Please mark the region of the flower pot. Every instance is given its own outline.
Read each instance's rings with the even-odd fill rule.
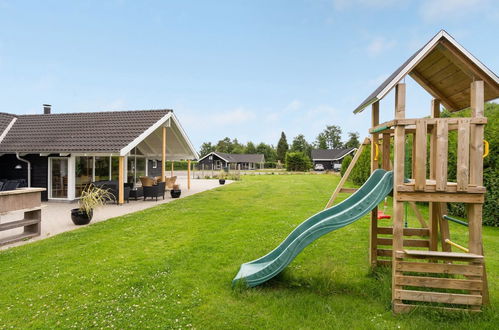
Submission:
[[[225,183],[225,179],[219,179],[219,183],[220,185],[224,185]]]
[[[181,194],[181,190],[179,189],[172,189],[170,192],[171,197],[174,198],[179,198]]]
[[[71,216],[72,220],[75,225],[84,225],[89,224],[91,220],[93,215],[93,211],[91,211],[88,215],[85,211],[81,211],[81,210],[77,208],[71,210]]]

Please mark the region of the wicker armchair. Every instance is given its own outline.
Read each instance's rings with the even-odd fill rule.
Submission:
[[[144,187],[149,187],[154,185],[154,179],[146,176],[143,176],[139,178],[141,182],[143,188]]]
[[[157,201],[159,196],[162,196],[164,201],[165,197],[165,182],[158,182],[158,184],[157,185],[147,186],[143,186],[143,195],[145,201],[147,197],[156,198],[156,202]]]

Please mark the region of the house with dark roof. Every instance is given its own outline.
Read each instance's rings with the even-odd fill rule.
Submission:
[[[265,158],[263,154],[232,154],[217,152],[212,152],[199,159],[198,168],[210,169],[219,170],[225,168],[233,169],[252,170],[259,168],[264,168]]]
[[[342,148],[340,149],[313,149],[311,152],[312,159],[314,168],[315,168],[316,164],[321,164],[324,166],[324,170],[338,170],[341,168],[341,164],[345,156],[352,154],[358,149],[354,148]]]
[[[121,111],[52,114],[50,105],[44,105],[44,114],[20,115],[0,113],[0,180],[23,180],[26,186],[47,188],[42,198],[46,200],[73,200],[79,197],[85,186],[94,181],[113,180],[133,185],[139,182],[139,176],[164,176],[165,170],[163,160],[187,160],[198,159],[197,153],[172,110],[167,109],[153,110]],[[122,183],[120,190],[124,190]]]

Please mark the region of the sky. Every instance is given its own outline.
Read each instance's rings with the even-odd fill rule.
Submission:
[[[285,132],[290,143],[294,136],[303,133],[310,143],[326,125],[340,125],[345,139],[348,132],[357,131],[364,138],[370,125],[370,111],[354,115],[352,111],[390,74],[440,30],[444,29],[493,71],[499,73],[499,2],[495,0],[328,0],[131,1],[20,1],[0,0],[0,112],[20,114],[42,113],[42,103],[50,103],[54,113],[172,108],[196,148],[206,141],[215,142],[227,136],[242,141],[264,142],[276,145],[281,132]],[[407,77],[407,117],[421,117],[429,114],[431,97]],[[381,103],[381,121],[392,119],[394,95],[389,94]]]

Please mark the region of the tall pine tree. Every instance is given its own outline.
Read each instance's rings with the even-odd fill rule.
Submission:
[[[289,146],[287,141],[286,136],[284,132],[283,131],[277,145],[277,160],[279,160],[282,162],[284,162],[287,151],[289,150]]]

